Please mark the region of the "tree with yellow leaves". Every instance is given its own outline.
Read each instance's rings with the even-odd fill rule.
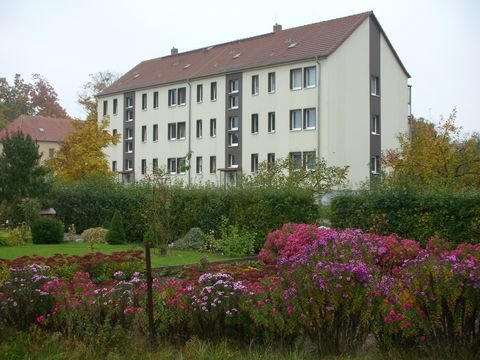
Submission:
[[[99,122],[93,113],[88,116],[86,121],[75,121],[74,126],[74,131],[69,135],[56,155],[52,160],[53,169],[56,175],[63,180],[68,181],[72,181],[81,179],[87,175],[97,174],[104,175],[113,175],[109,168],[108,161],[104,149],[111,144],[116,145],[119,140],[119,134],[113,135],[108,132],[109,121],[108,116]]]
[[[442,119],[437,127],[421,119],[412,119],[410,126],[410,134],[401,134],[398,138],[400,146],[398,150],[391,150],[386,152],[383,157],[383,162],[390,170],[385,179],[385,186],[404,186],[422,188],[440,188],[450,191],[460,191],[480,189],[480,154],[478,137],[474,135],[469,137],[462,136],[461,129],[455,125],[456,115],[455,108],[452,113],[446,120]]]

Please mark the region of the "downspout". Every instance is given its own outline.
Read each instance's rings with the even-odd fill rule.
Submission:
[[[321,129],[321,123],[320,100],[321,102],[320,93],[320,89],[321,85],[320,78],[320,63],[319,58],[317,55],[315,59],[317,66],[317,100],[316,98],[317,103],[316,105],[317,111],[316,109],[317,115],[317,158],[321,159],[321,149],[320,151],[321,142],[320,138],[321,134],[320,127]]]
[[[191,118],[192,114],[191,105],[191,100],[192,96],[191,91],[191,84],[190,79],[187,79],[188,89],[189,94],[188,115],[188,128],[189,126],[188,133],[188,147],[187,156],[189,157],[188,162],[189,160],[188,169],[188,179],[187,183],[190,188],[191,182],[191,140],[192,136],[191,129]]]

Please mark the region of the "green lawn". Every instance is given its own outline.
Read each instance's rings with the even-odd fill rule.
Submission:
[[[52,245],[48,244],[42,245],[27,245],[12,247],[0,247],[0,258],[13,259],[23,256],[37,255],[47,257],[57,254],[78,255],[84,255],[90,252],[89,244],[81,243],[63,243]],[[172,265],[193,264],[198,263],[200,259],[204,257],[210,261],[225,259],[229,257],[216,254],[195,252],[196,251],[174,250],[169,249],[167,256],[162,257],[158,255],[156,250],[152,250],[152,267]],[[135,250],[142,250],[145,248],[140,245],[136,244],[116,245],[100,244],[95,246],[94,252],[110,253],[120,251]]]

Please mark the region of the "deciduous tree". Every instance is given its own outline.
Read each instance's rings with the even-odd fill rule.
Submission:
[[[466,137],[461,135],[461,129],[455,125],[456,113],[455,108],[448,118],[442,119],[437,127],[422,119],[412,119],[410,127],[410,134],[400,134],[398,138],[400,146],[398,150],[391,150],[386,152],[383,157],[383,162],[389,170],[384,183],[388,186],[413,186],[421,188],[427,187],[432,188],[437,187],[452,191],[461,191],[480,188],[480,154],[478,146],[478,137],[474,136]]]
[[[87,113],[87,116],[93,116],[97,117],[97,105],[96,101],[95,96],[109,86],[119,78],[119,74],[108,71],[104,72],[98,72],[94,74],[89,74],[90,81],[83,85],[81,93],[79,93],[79,97],[78,101],[84,108]]]

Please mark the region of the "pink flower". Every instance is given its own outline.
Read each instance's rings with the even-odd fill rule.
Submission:
[[[140,312],[144,311],[143,310],[142,308],[137,308],[131,307],[133,308],[126,308],[124,311],[124,315],[134,314]]]
[[[40,315],[36,317],[36,322],[41,325],[43,325],[45,322],[45,317],[42,315]]]

